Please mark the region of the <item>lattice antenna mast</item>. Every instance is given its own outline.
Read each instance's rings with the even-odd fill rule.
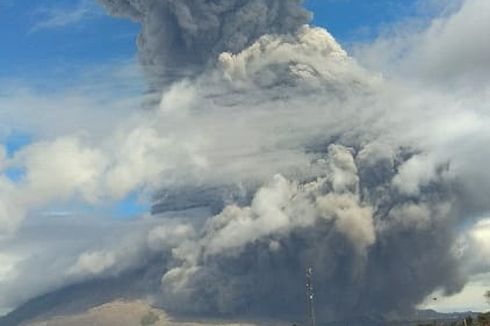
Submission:
[[[306,271],[306,284],[307,306],[307,314],[309,326],[316,326],[316,323],[314,309],[314,293],[313,289],[312,276],[313,270],[311,266],[309,266]]]

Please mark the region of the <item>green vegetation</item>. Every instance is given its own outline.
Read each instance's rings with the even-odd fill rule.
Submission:
[[[141,325],[144,326],[148,326],[153,325],[157,322],[159,321],[159,317],[153,312],[151,311],[141,319]]]
[[[480,314],[478,317],[478,325],[481,326],[490,326],[490,312],[488,312],[486,313]]]
[[[466,317],[465,320],[456,321],[449,323],[445,324],[437,323],[438,322],[424,324],[420,324],[417,326],[434,326],[438,325],[457,326],[490,326],[490,312],[486,313],[481,313],[477,318],[473,318],[470,316]]]

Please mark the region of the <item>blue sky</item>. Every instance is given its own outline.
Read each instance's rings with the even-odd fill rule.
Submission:
[[[411,17],[416,14],[420,14],[419,10],[418,1],[412,0],[373,0],[369,1],[349,0],[307,0],[306,5],[314,14],[314,24],[325,27],[333,34],[336,39],[345,46],[352,42],[374,38],[383,27]]]
[[[10,1],[0,0],[0,38],[6,46],[0,52],[0,78],[33,79],[51,80],[66,77],[79,70],[85,65],[131,57],[135,55],[135,40],[138,30],[138,26],[130,21],[109,17],[95,4],[95,0],[83,1],[64,0],[60,1],[47,0],[35,1]]]
[[[18,82],[25,86],[47,92],[62,87],[69,88],[83,78],[86,71],[121,60],[133,60],[136,56],[136,38],[139,28],[138,24],[127,20],[110,17],[96,4],[95,0],[50,0],[26,1],[0,0],[0,38],[5,45],[0,52],[0,86],[4,83]],[[314,24],[325,27],[346,47],[353,42],[375,38],[378,32],[385,26],[407,18],[417,11],[417,0],[373,0],[369,1],[349,0],[307,0],[306,5],[314,14]],[[136,195],[131,195],[108,209],[113,216],[124,218],[139,214],[148,210],[147,206],[140,203]],[[0,130],[0,135],[4,135],[2,140],[10,156],[33,140],[33,136],[24,130],[4,131]],[[6,171],[7,177],[19,183],[23,176],[23,170],[11,169]]]
[[[128,20],[114,18],[107,15],[97,5],[94,0],[50,0],[26,1],[0,0],[0,37],[5,45],[0,52],[0,79],[9,78],[53,81],[62,78],[73,78],[73,73],[79,72],[85,65],[103,63],[114,60],[134,57],[136,53],[135,40],[138,30],[138,25]],[[306,6],[314,13],[316,25],[325,26],[343,44],[361,39],[372,38],[383,25],[390,24],[414,14],[416,0],[373,0],[369,1],[347,0],[306,0]]]

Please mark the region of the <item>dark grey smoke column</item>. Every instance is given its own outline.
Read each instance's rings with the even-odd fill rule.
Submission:
[[[284,34],[296,31],[301,26],[309,22],[311,15],[301,7],[302,0],[97,0],[103,5],[114,15],[130,18],[141,23],[142,30],[138,40],[138,46],[141,61],[149,75],[157,85],[178,78],[183,75],[191,75],[202,70],[208,64],[213,63],[221,52],[227,51],[235,53],[243,49],[263,35],[272,33]]]

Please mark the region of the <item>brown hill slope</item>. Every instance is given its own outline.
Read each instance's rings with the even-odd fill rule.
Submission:
[[[154,308],[142,301],[116,301],[88,310],[86,313],[70,316],[57,317],[49,320],[32,322],[23,325],[28,326],[85,326],[89,325],[94,326],[212,326],[216,325],[227,326],[255,326],[251,324],[239,323],[229,324],[206,322],[186,322],[174,320],[162,310]]]

